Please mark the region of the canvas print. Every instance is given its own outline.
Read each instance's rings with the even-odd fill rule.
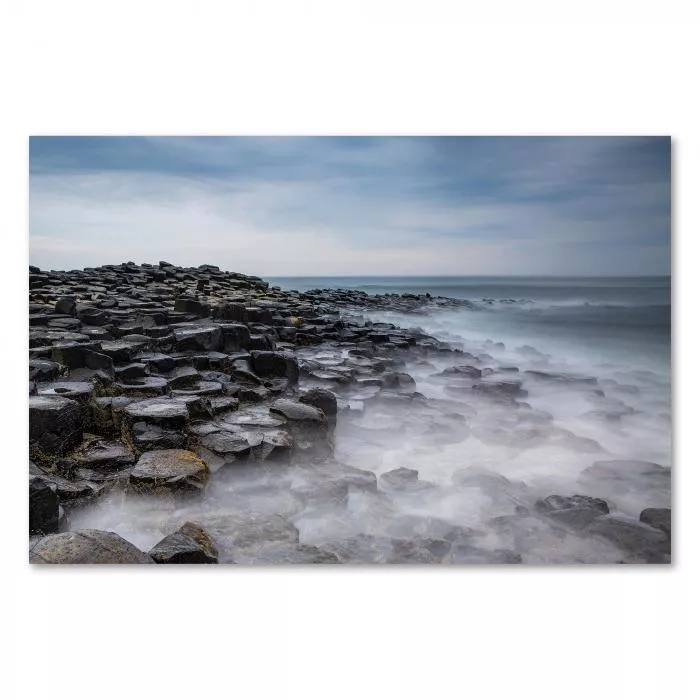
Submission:
[[[179,136],[35,136],[29,140],[29,561],[34,564],[469,565],[662,564],[671,562],[671,139],[658,136]]]

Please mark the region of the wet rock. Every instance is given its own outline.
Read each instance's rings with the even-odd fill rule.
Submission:
[[[56,454],[63,454],[79,444],[82,439],[82,421],[80,405],[77,401],[59,396],[37,395],[29,397],[29,428],[30,450],[37,450],[47,455]]]
[[[212,539],[204,529],[193,523],[187,522],[177,531],[167,536],[160,541],[150,550],[149,554],[157,564],[213,564],[218,562],[218,551]]]
[[[70,369],[74,369],[86,366],[85,359],[87,351],[94,351],[97,347],[97,343],[84,343],[68,340],[54,343],[50,350],[52,360]]]
[[[34,359],[29,359],[29,377],[30,381],[43,382],[54,380],[60,375],[64,368],[59,363],[48,360]]]
[[[596,519],[585,529],[586,533],[604,538],[614,544],[633,558],[651,563],[669,563],[671,550],[669,539],[664,532],[651,526],[633,519],[620,516],[606,515]]]
[[[324,412],[317,408],[306,404],[288,399],[279,399],[273,403],[269,411],[274,414],[281,415],[289,421],[326,426],[327,420]]]
[[[134,362],[129,364],[114,368],[115,377],[120,381],[125,382],[134,379],[146,377],[148,373],[148,366],[143,363],[138,363]]]
[[[191,314],[202,317],[208,316],[210,310],[208,304],[199,301],[191,298],[181,298],[175,300],[175,311]]]
[[[59,499],[54,488],[41,478],[33,475],[29,480],[29,534],[33,535],[54,533],[59,531],[62,515]]]
[[[565,525],[576,528],[583,528],[602,515],[608,514],[610,510],[607,502],[603,499],[577,495],[569,497],[552,495],[535,503],[535,510],[539,513],[547,516]]]
[[[223,336],[221,330],[218,326],[204,326],[200,327],[179,328],[175,330],[176,347],[178,351],[208,351],[212,350],[217,351],[222,347]]]
[[[164,428],[156,424],[151,424],[144,422],[135,422],[131,428],[131,439],[136,449],[140,452],[161,449],[180,449],[185,447],[188,439],[184,433],[176,430]]]
[[[114,363],[111,357],[102,353],[87,349],[86,349],[83,356],[83,359],[85,367],[95,370],[104,370],[110,373],[114,373]]]
[[[260,377],[281,377],[285,378],[292,384],[297,384],[299,377],[299,366],[295,357],[288,353],[256,350],[252,350],[250,354],[253,371]]]
[[[163,450],[144,452],[131,472],[130,481],[137,488],[153,488],[162,486],[170,488],[193,490],[202,490],[206,484],[209,474],[207,466],[201,458],[193,452],[180,449],[167,449]]]
[[[338,412],[338,402],[335,394],[329,390],[321,388],[312,388],[300,394],[299,399],[300,402],[314,407],[321,410],[330,419],[334,418]]]
[[[82,404],[89,402],[93,395],[95,390],[94,386],[91,382],[68,381],[54,381],[56,382],[44,383],[37,385],[37,392],[39,396],[57,396],[74,400]]]
[[[527,392],[522,389],[522,383],[518,381],[482,381],[472,386],[471,391],[480,395],[494,399],[511,401],[517,397],[526,396]]]
[[[101,326],[106,325],[109,321],[109,314],[103,310],[91,307],[85,307],[87,308],[77,309],[77,317],[85,324],[95,326]]]
[[[85,529],[50,535],[41,539],[30,549],[29,558],[30,563],[47,564],[142,564],[153,563],[152,558],[115,533],[91,529]]]
[[[79,466],[95,470],[123,470],[136,462],[133,452],[124,443],[114,440],[98,439],[89,441],[87,445],[77,454],[73,456]]]
[[[212,317],[216,319],[237,321],[244,322],[248,320],[245,306],[243,304],[233,303],[224,303],[213,307],[211,313]]]
[[[666,534],[669,539],[671,538],[671,508],[647,508],[642,511],[639,518],[640,522],[644,523],[662,531]]]
[[[440,374],[442,376],[457,376],[477,379],[482,376],[482,371],[475,367],[468,365],[458,365],[460,366],[449,367],[443,370]]]
[[[215,432],[204,436],[200,440],[200,445],[220,458],[221,462],[220,466],[225,466],[237,462],[247,460],[251,453],[251,445],[247,439],[240,433],[225,432]]]
[[[145,376],[147,377],[136,378],[117,382],[113,385],[119,392],[125,396],[138,398],[155,397],[166,395],[168,388],[167,379],[155,376]]]

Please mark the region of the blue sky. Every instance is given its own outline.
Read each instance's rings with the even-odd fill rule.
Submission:
[[[154,262],[164,259],[179,265],[217,264],[226,269],[265,276],[302,275],[500,275],[632,275],[670,274],[670,139],[661,137],[31,137],[30,142],[30,262],[46,269],[70,269],[125,261]]]

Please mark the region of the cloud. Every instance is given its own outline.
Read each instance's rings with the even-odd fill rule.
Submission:
[[[162,258],[184,266],[212,262],[232,270],[268,276],[298,275],[415,274],[668,274],[670,267],[670,142],[666,139],[619,138],[295,137],[97,137],[75,138],[40,137],[30,141],[30,261],[44,268],[73,268],[121,261],[156,262]]]

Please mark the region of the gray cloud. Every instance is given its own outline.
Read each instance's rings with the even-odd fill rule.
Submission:
[[[72,268],[130,259],[142,262],[164,259],[183,265],[213,262],[227,268],[260,275],[409,274],[668,274],[670,268],[670,142],[666,139],[618,138],[313,138],[281,137],[32,139],[30,155],[30,261],[46,268]]]

